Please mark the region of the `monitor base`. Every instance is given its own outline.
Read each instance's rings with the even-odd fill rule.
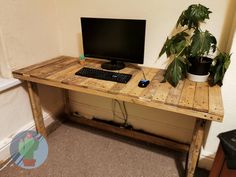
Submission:
[[[117,61],[113,61],[109,62],[106,62],[101,64],[101,66],[103,69],[112,70],[120,70],[124,68],[125,68],[125,64],[123,62]]]

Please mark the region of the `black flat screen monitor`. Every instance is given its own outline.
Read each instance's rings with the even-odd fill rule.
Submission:
[[[81,21],[83,44],[84,53],[85,57],[89,57],[105,59],[110,60],[110,63],[102,63],[102,68],[107,69],[114,70],[118,70],[124,68],[124,62],[143,64],[144,56],[145,36],[145,32],[146,20],[122,19],[97,18],[92,18],[82,17]]]

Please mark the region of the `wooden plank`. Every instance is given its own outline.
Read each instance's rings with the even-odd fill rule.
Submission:
[[[149,87],[144,90],[140,95],[139,98],[145,100],[151,101],[153,97],[157,91],[157,84],[159,84],[163,79],[164,70],[157,70],[156,74],[150,82],[150,83]]]
[[[144,78],[142,71],[140,71],[126,84],[125,84],[123,89],[119,91],[121,92],[118,93],[128,95],[134,88],[138,87],[138,84],[141,79],[145,79]],[[144,68],[143,71],[146,75],[152,70],[149,68]]]
[[[205,112],[208,112],[208,108],[209,102],[208,104],[209,92],[209,87],[208,83],[204,82],[200,82],[196,84],[196,88],[195,93],[193,109]]]
[[[118,83],[116,84],[107,92],[115,94],[121,93],[119,92],[127,86],[127,84],[119,83]],[[135,68],[130,67],[126,70],[122,70],[122,73],[131,74],[132,76],[131,80],[127,83],[129,83],[132,79],[133,81],[133,79],[137,74],[137,73],[141,72],[139,70]]]
[[[68,79],[75,76],[75,73],[83,67],[92,67],[96,64],[100,64],[102,62],[99,62],[87,59],[84,65],[81,65],[78,63],[67,68],[64,68],[60,71],[56,72],[53,74],[47,77],[46,78],[46,79],[53,80],[61,82],[64,80]]]
[[[63,58],[71,58],[66,56],[65,56],[62,56],[58,57],[48,60],[32,65],[29,66],[18,70],[13,71],[13,75],[14,73],[17,74],[22,74],[30,71],[44,66],[49,64],[63,60],[65,59]]]
[[[149,101],[129,96],[129,95],[118,94],[114,94],[107,92],[97,91],[93,89],[86,89],[82,87],[78,86],[80,85],[76,81],[77,85],[60,82],[53,81],[31,77],[24,76],[16,74],[13,74],[15,78],[29,81],[37,83],[66,89],[84,93],[101,96],[108,98],[117,99],[123,101],[125,101],[136,104],[159,109],[162,110],[173,112],[185,115],[187,115],[204,119],[209,120],[215,121],[222,122],[223,118],[223,115],[217,115],[213,114],[190,109],[186,108],[182,108],[171,105],[163,104],[162,102],[154,101]]]
[[[47,65],[43,67],[38,68],[26,73],[23,73],[35,77],[41,78],[45,78],[55,73],[70,67],[74,65],[78,64],[78,59],[74,58],[64,58],[64,59]]]
[[[63,95],[64,109],[64,113],[68,115],[70,115],[72,111],[71,110],[70,104],[69,91],[65,89],[63,89]]]
[[[61,82],[66,79],[74,76],[76,72],[82,68],[84,66],[82,66],[78,64],[74,65],[68,68],[66,68],[47,77],[44,79],[52,80],[56,81]]]
[[[156,87],[157,87],[157,91],[156,92],[153,96],[153,101],[165,103],[169,92],[172,87],[168,82],[164,82],[166,83],[158,83]]]
[[[209,113],[223,116],[224,115],[223,104],[222,98],[221,95],[221,90],[219,86],[217,84],[216,86],[210,87],[209,88]]]
[[[175,105],[177,106],[179,102],[179,101],[182,91],[184,84],[184,83],[181,79],[181,82],[180,80],[178,84],[175,88],[173,87],[171,88],[168,94],[166,101],[166,103],[171,105]]]
[[[196,82],[191,81],[187,79],[186,79],[184,83],[184,86],[180,97],[179,104],[177,104],[181,107],[183,107],[192,108],[194,103],[194,99],[196,84]]]
[[[108,92],[116,83],[116,82],[101,80],[98,81],[97,79],[89,78],[80,83],[80,87],[81,86],[85,88],[88,88],[93,89],[99,91]]]
[[[89,67],[93,68],[102,69],[101,66],[101,65],[103,62],[99,60],[86,59],[85,63],[84,63],[83,67]]]
[[[61,81],[62,83],[71,85],[75,85],[79,86],[82,82],[88,79],[91,79],[87,77],[84,77],[72,74],[73,75],[68,76],[68,77]],[[97,61],[87,60],[85,63],[84,67],[99,68],[100,68],[101,62],[102,61]]]
[[[177,113],[187,115],[204,119],[208,120],[212,120],[216,121],[221,122],[223,118],[223,115],[217,115],[213,114],[190,109],[186,108],[182,108],[171,105],[163,104],[162,102],[154,101],[149,101],[129,96],[130,95],[118,94],[114,94],[107,92],[97,91],[93,89],[86,89],[82,87],[80,87],[78,82],[76,80],[75,84],[63,83],[64,81],[60,82],[48,80],[32,77],[23,76],[18,74],[14,74],[15,78],[29,81],[37,83],[66,89],[80,92],[95,95],[102,96],[108,98],[117,99],[122,101],[126,101],[132,103],[146,106],[163,110]],[[78,77],[81,78],[83,77]]]
[[[187,177],[194,177],[194,174],[198,160],[200,153],[201,148],[203,139],[204,138],[205,126],[205,121],[201,119],[197,119],[196,121],[194,130],[192,140],[190,147],[187,164]]]
[[[140,97],[141,94],[144,90],[149,89],[149,85],[145,88],[138,87],[138,83],[137,81],[136,85],[134,85],[133,89],[129,91],[129,92],[128,94],[132,96],[139,97]],[[150,81],[151,80],[153,79],[157,72],[157,70],[155,69],[150,69],[150,71],[146,74],[145,75],[146,79]]]
[[[62,70],[56,72],[51,75],[45,78],[47,79],[56,81],[61,82],[67,79],[69,79],[75,76],[75,73],[83,67],[95,67],[93,66],[97,65],[97,68],[101,63],[100,61],[96,61],[87,59],[84,65],[79,65],[81,64],[77,63],[76,64],[69,67],[62,68]]]
[[[94,79],[86,80],[89,79],[85,77],[75,76],[73,72],[76,70],[76,66],[74,65],[69,66],[64,63],[66,59],[73,57],[66,57],[62,59],[55,59],[46,66],[41,64],[32,66],[27,68],[25,75],[13,73],[14,77],[21,79],[44,84],[68,89],[96,95],[108,97],[108,98],[119,99],[133,103],[144,105],[173,112],[177,112],[182,114],[189,115],[205,119],[210,120],[222,121],[223,115],[223,104],[221,98],[220,88],[215,89],[215,87],[209,89],[209,111],[203,111],[198,108],[192,108],[191,106],[193,101],[192,100],[193,93],[190,92],[192,85],[184,83],[184,87],[182,92],[178,98],[179,94],[175,93],[175,89],[168,83],[160,83],[156,76],[153,77],[152,81],[149,86],[141,91],[141,89],[137,87],[139,80],[143,78],[143,74],[136,69],[138,68],[131,65],[123,71],[132,72],[128,70],[130,67],[134,74],[131,80],[126,84],[116,84],[111,86],[110,83],[103,88],[101,88],[105,86],[101,83],[101,80]],[[44,70],[45,76],[47,77],[38,78],[34,77],[30,77],[27,73],[36,72],[37,69],[40,74],[40,70]],[[92,60],[88,59],[85,65],[95,66],[99,68],[101,61]],[[143,68],[147,75],[151,68]],[[97,88],[95,85],[95,81],[100,84]],[[178,99],[179,99],[179,103],[180,104],[176,104]],[[135,89],[139,89],[136,93]],[[198,98],[208,98],[206,97],[200,97]],[[202,105],[200,101],[198,105]],[[108,80],[103,82],[109,82]],[[174,97],[172,97],[173,93],[174,93]],[[204,92],[198,92],[201,93],[206,93]],[[94,80],[92,82],[89,80]]]
[[[63,84],[69,85],[69,88],[71,84],[71,88],[73,86],[79,86],[81,82],[82,83],[84,80],[88,79],[88,78],[80,76],[74,75],[73,75],[69,77],[64,80],[61,81],[62,85]],[[57,81],[55,84],[55,85],[59,85]]]
[[[101,122],[80,117],[71,116],[70,118],[71,120],[81,124],[97,128],[103,130],[107,131],[120,135],[128,137],[150,143],[165,147],[179,151],[183,152],[187,152],[189,149],[189,145],[181,143],[176,142],[174,141],[148,134],[137,132],[139,131],[125,129],[123,128],[112,126],[112,125]]]
[[[36,83],[28,82],[27,83],[27,84],[29,95],[32,111],[36,128],[37,131],[46,138],[47,134],[44,123],[42,112],[40,100],[38,93],[37,85]]]

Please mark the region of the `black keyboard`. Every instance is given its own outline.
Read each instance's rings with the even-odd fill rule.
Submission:
[[[104,80],[106,80],[121,83],[126,83],[130,80],[132,76],[131,74],[127,74],[114,72],[107,71],[96,69],[84,67],[83,68],[76,72],[75,74],[81,76],[93,78]]]

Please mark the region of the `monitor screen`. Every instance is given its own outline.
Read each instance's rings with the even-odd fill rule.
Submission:
[[[84,53],[85,57],[90,57],[106,59],[110,60],[127,62],[136,63],[142,64],[144,59],[145,32],[146,20],[122,19],[95,18],[82,17],[81,20],[82,33]]]

